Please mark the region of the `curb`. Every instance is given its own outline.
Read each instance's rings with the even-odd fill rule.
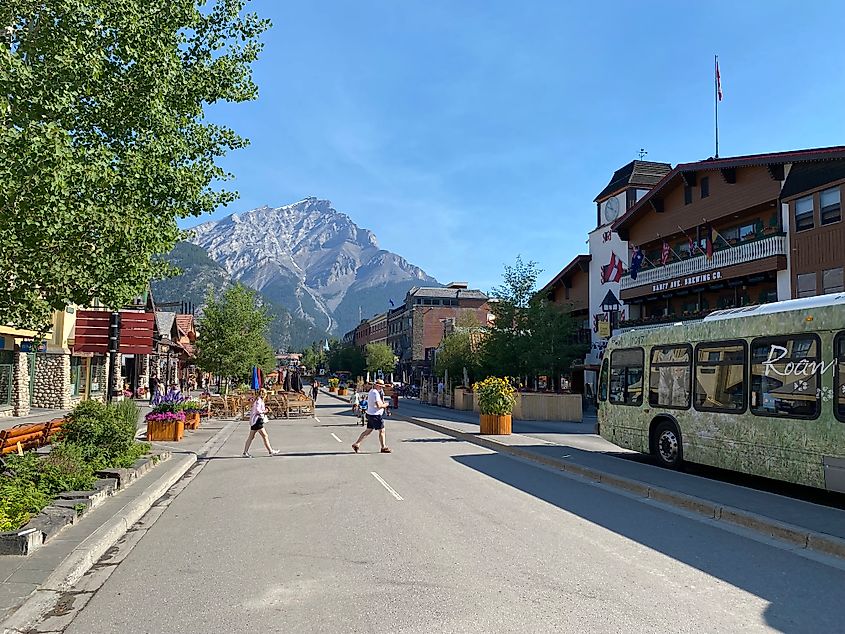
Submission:
[[[499,442],[495,440],[460,431],[402,414],[394,413],[396,418],[497,452],[514,456],[616,489],[710,519],[751,530],[769,538],[784,542],[792,548],[796,547],[845,560],[845,539],[840,538],[779,521],[765,516],[628,478],[611,474],[594,468],[540,455],[528,450]]]
[[[126,534],[127,530],[143,516],[159,498],[184,475],[197,460],[195,452],[171,457],[179,466],[163,479],[151,484],[143,494],[131,501],[84,540],[64,559],[42,585],[11,615],[2,623],[3,631],[12,630],[25,631],[34,626],[44,614],[54,608],[62,592],[69,590],[116,542]]]

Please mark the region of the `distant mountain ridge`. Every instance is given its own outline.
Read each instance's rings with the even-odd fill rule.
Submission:
[[[192,243],[202,248],[211,260],[217,263],[228,276],[258,290],[273,304],[285,307],[296,318],[308,322],[318,331],[340,336],[359,323],[359,315],[367,317],[387,309],[391,299],[397,304],[404,299],[406,293],[412,286],[440,286],[438,281],[397,254],[379,248],[375,235],[369,230],[360,228],[346,215],[334,209],[329,201],[312,197],[292,204],[274,208],[266,206],[197,226],[193,231]]]
[[[157,302],[190,302],[200,309],[205,303],[209,289],[214,289],[218,295],[234,281],[220,264],[211,259],[202,247],[185,242],[179,242],[167,256],[167,260],[181,271],[180,275],[153,282],[152,286],[153,296]],[[300,348],[324,337],[326,333],[304,320],[295,318],[286,308],[274,303],[259,293],[260,298],[273,318],[269,328],[269,339],[272,345],[279,349]]]

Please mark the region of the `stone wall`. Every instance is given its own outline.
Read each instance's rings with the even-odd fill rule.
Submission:
[[[14,369],[13,367],[11,373],[7,372],[6,368],[3,368],[0,372],[0,394],[2,394],[4,403],[0,407],[0,417],[5,417],[14,415],[13,407],[14,399],[14,393],[11,397],[11,401],[7,404],[5,402],[6,396],[11,385],[14,381]]]
[[[44,354],[40,353],[36,355],[36,369],[32,402],[32,406],[38,408],[68,409],[72,404],[70,380],[70,355],[62,353],[57,354],[49,353]],[[79,398],[74,398],[73,403],[78,402]]]
[[[30,395],[29,354],[18,352],[15,356],[14,376],[12,397],[13,415],[18,416],[27,416],[30,412]]]

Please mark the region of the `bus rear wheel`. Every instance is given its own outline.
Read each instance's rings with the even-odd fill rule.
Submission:
[[[661,420],[654,429],[652,437],[652,453],[659,464],[663,467],[676,470],[680,468],[683,462],[683,449],[680,432],[677,426],[673,421],[667,420]]]

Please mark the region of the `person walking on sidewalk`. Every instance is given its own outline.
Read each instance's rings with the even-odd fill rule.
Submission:
[[[258,396],[254,402],[250,414],[250,432],[244,447],[243,457],[250,458],[249,449],[256,433],[260,435],[266,448],[271,456],[277,455],[281,452],[273,449],[270,443],[269,438],[264,426],[267,419],[265,399],[267,395],[267,391],[263,388],[258,391]]]
[[[358,439],[352,446],[353,450],[358,454],[361,442],[375,430],[379,431],[379,440],[381,447],[381,453],[392,453],[386,444],[383,416],[386,405],[382,396],[378,388],[384,386],[384,380],[378,379],[372,387],[367,396],[367,406],[366,410],[367,428],[361,434]]]
[[[311,396],[316,406],[319,389],[319,380],[315,377],[312,384],[311,391]]]

